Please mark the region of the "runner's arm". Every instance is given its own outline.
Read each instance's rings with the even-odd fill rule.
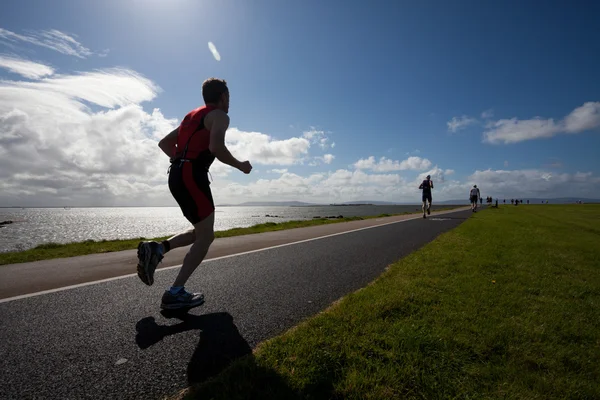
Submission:
[[[174,150],[177,143],[177,135],[180,127],[178,127],[172,131],[167,135],[160,140],[158,144],[159,147],[167,156],[172,157],[174,156]]]
[[[238,160],[230,153],[225,144],[225,135],[229,125],[230,120],[228,115],[224,112],[219,110],[215,110],[208,115],[205,121],[208,126],[210,123],[210,138],[209,151],[218,159],[222,162],[235,168],[240,169],[241,162]]]

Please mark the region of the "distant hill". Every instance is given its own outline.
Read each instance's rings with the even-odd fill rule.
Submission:
[[[335,203],[312,203],[297,201],[274,201],[270,202],[266,201],[260,201],[246,202],[238,204],[220,204],[219,207],[228,206],[245,206],[249,207],[272,206],[294,206],[298,207],[305,206],[324,206],[333,205],[337,206],[362,205],[376,205],[380,206],[391,205],[419,205],[421,202],[393,202],[366,200],[364,201],[355,201]],[[528,199],[531,204],[540,204],[547,199],[549,204],[573,204],[579,201],[586,203],[600,203],[600,199],[578,198],[573,197],[557,198],[549,198],[545,199],[539,198],[530,198],[522,197],[525,203]],[[458,199],[442,201],[435,201],[435,198],[432,204],[445,205],[469,205],[468,199]],[[500,204],[504,198],[499,198]],[[510,203],[510,198],[505,199]]]
[[[246,202],[238,204],[222,204],[218,206],[314,206],[343,205],[361,205],[365,204],[374,205],[397,205],[402,203],[387,202],[383,201],[354,201],[350,202],[330,203],[310,203],[298,201],[286,201],[276,202],[255,201],[253,202]]]
[[[439,201],[435,201],[435,199],[434,198],[432,204],[437,204],[456,205],[469,204],[469,199],[459,200],[453,200]],[[485,196],[484,198],[484,203],[485,201]]]
[[[246,206],[250,207],[255,206],[315,206],[320,205],[315,203],[309,203],[297,201],[293,201],[271,202],[264,202],[257,201],[253,202],[246,202],[238,204],[223,204],[218,206]]]
[[[354,205],[361,204],[380,205],[396,205],[400,203],[394,202],[378,201],[366,200],[364,201],[353,201],[349,202],[333,203],[331,204],[338,205]]]

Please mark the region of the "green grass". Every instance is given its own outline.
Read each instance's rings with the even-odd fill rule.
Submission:
[[[220,374],[177,395],[189,399],[399,399],[552,399],[600,399],[600,205],[530,206],[504,206],[479,212],[457,228],[391,266],[379,279],[365,288],[349,295],[325,311],[282,335],[260,345],[253,355],[238,359]]]
[[[51,259],[78,256],[99,253],[104,253],[135,249],[140,240],[164,240],[171,236],[155,238],[135,238],[124,240],[103,240],[97,241],[91,240],[66,244],[50,243],[41,244],[34,248],[22,251],[0,253],[0,266],[4,265]],[[321,218],[309,220],[289,221],[278,223],[265,223],[243,228],[235,228],[223,231],[216,231],[214,235],[218,238],[244,235],[320,225],[391,216],[387,213],[375,216],[339,218],[335,219]],[[439,207],[434,211],[449,210],[457,207]],[[408,212],[394,215],[411,214]]]

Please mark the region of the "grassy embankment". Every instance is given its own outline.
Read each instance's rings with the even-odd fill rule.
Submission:
[[[503,206],[478,213],[457,228],[393,265],[371,285],[347,296],[323,312],[282,335],[260,345],[253,354],[235,361],[217,376],[176,395],[188,399],[305,399],[480,398],[540,399],[555,398],[583,399],[600,398],[600,225],[600,205],[536,206]]]

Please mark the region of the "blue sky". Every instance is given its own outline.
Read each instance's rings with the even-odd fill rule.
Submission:
[[[167,132],[152,129],[172,125],[201,103],[200,83],[209,76],[223,77],[230,83],[231,99],[232,152],[247,156],[256,169],[248,176],[226,168],[217,169],[213,189],[221,193],[220,202],[235,202],[239,198],[328,201],[361,200],[420,201],[413,184],[428,172],[441,184],[433,199],[463,198],[471,185],[477,182],[485,196],[600,196],[600,134],[600,80],[598,76],[600,44],[600,2],[500,2],[378,2],[373,7],[364,2],[267,2],[167,0],[85,2],[60,0],[54,1],[7,1],[0,16],[0,54],[5,60],[0,76],[10,87],[66,77],[73,90],[58,89],[66,104],[70,99],[88,107],[84,126],[108,112],[111,116],[135,103],[144,111],[131,114],[148,125],[140,129],[154,141]],[[170,204],[163,159],[156,146],[145,149],[139,163],[158,164],[161,172],[142,168],[127,174],[110,166],[94,165],[94,182],[86,193],[69,181],[79,176],[59,173],[60,179],[47,172],[64,164],[48,162],[24,175],[23,169],[8,173],[0,205],[22,201],[93,203],[103,197],[102,204],[136,204],[130,193],[153,192],[148,204]],[[116,67],[136,74],[132,79],[149,81],[124,93],[120,84],[106,86],[104,95],[118,98],[107,107],[73,78],[101,70],[105,79]],[[55,45],[38,45],[49,30],[56,30],[76,41],[72,55]],[[31,79],[14,69],[15,59],[52,67],[53,73]],[[6,100],[0,116],[16,111],[20,102],[11,102],[7,91],[0,93]],[[21,109],[29,122],[28,131],[35,131],[35,107]],[[126,130],[141,148],[148,144],[127,126]],[[216,60],[207,47],[210,40],[217,47],[221,60]],[[159,121],[147,122],[155,108],[160,109]],[[131,95],[151,85],[153,95]],[[68,136],[70,128],[62,126],[54,134]],[[78,134],[90,137],[95,133],[87,128]],[[49,88],[34,85],[37,94]],[[86,151],[100,151],[98,142]],[[52,157],[40,148],[40,158]],[[115,131],[101,134],[120,135],[114,121]],[[50,116],[60,123],[63,114]],[[91,176],[79,163],[82,175]],[[69,151],[55,150],[53,157]],[[37,44],[22,37],[38,38]],[[6,143],[3,151],[14,154]]]

